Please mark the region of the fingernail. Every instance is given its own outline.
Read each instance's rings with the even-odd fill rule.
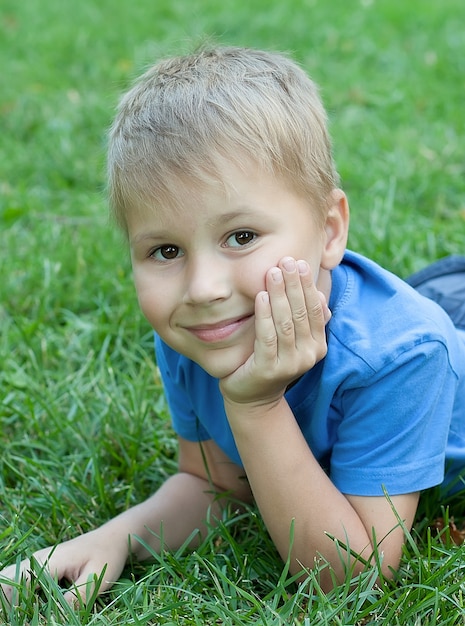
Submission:
[[[303,274],[307,272],[309,267],[307,262],[303,260],[299,260],[298,262],[297,260],[297,267],[300,274]]]
[[[287,258],[283,259],[282,264],[285,269],[290,272],[294,271],[296,268],[296,264],[295,260],[289,257],[285,257]]]
[[[273,282],[278,283],[282,282],[283,279],[282,272],[279,268],[273,268],[271,271],[271,275]]]

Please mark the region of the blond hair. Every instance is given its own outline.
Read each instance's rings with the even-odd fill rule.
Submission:
[[[172,201],[176,194],[176,187],[180,180],[203,184],[219,176],[216,165],[219,155],[240,166],[247,158],[274,175],[280,176],[298,192],[304,194],[320,213],[324,213],[329,193],[338,185],[338,176],[333,162],[326,115],[316,85],[297,64],[282,54],[235,47],[219,47],[161,61],[146,71],[122,99],[109,135],[108,160],[108,186],[110,202],[115,220],[125,231],[127,212],[142,199],[154,204]]]

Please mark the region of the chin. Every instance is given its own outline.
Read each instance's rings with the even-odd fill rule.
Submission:
[[[236,367],[232,367],[227,364],[221,363],[222,364],[206,363],[198,363],[208,374],[214,378],[221,379],[225,378],[233,373],[241,364]]]
[[[229,354],[225,354],[224,351],[219,351],[216,354],[212,353],[206,358],[192,359],[195,361],[211,376],[218,379],[222,379],[230,375],[242,366],[249,357],[250,353]]]

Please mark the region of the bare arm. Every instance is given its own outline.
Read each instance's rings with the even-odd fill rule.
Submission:
[[[106,590],[119,578],[130,553],[141,561],[151,554],[137,538],[141,538],[155,553],[161,549],[160,535],[166,548],[175,549],[181,546],[194,530],[199,529],[201,535],[205,533],[207,515],[210,524],[214,524],[215,518],[220,512],[224,499],[215,500],[218,491],[228,491],[233,498],[250,500],[250,491],[246,482],[239,477],[243,470],[230,462],[211,440],[203,443],[203,454],[198,444],[180,439],[179,472],[171,477],[147,500],[127,510],[97,529],[58,545],[40,550],[33,555],[36,561],[47,568],[49,572],[59,580],[65,579],[75,584],[84,602],[94,586],[86,586],[89,577],[98,576],[106,569],[100,592]],[[9,566],[0,573],[0,578],[14,580],[18,573],[15,566]],[[28,559],[21,563],[19,574],[29,577],[30,563]],[[14,588],[4,583],[1,587],[10,602],[14,596]],[[65,594],[69,602],[75,602],[75,594],[71,590]]]
[[[291,571],[298,572],[304,567],[311,568],[320,555],[329,562],[339,578],[343,579],[347,566],[358,569],[362,566],[348,555],[346,562],[342,562],[337,545],[327,535],[332,535],[367,560],[374,550],[373,533],[377,544],[386,536],[379,546],[380,552],[384,552],[383,571],[389,575],[390,567],[397,568],[404,539],[402,529],[396,528],[397,520],[388,501],[381,497],[347,497],[337,489],[319,465],[304,438],[284,395],[287,384],[311,368],[326,355],[325,323],[330,315],[323,295],[317,290],[306,263],[288,270],[280,263],[281,280],[275,281],[276,267],[269,271],[266,278],[267,293],[257,294],[255,313],[256,339],[253,354],[240,368],[220,381],[227,415],[253,494],[270,533],[283,559],[289,555],[291,525],[294,520],[294,538],[291,555]],[[418,502],[418,493],[393,497],[393,503],[408,529],[411,526]],[[325,569],[322,582],[325,588],[332,586],[329,572]]]
[[[242,502],[250,502],[252,498],[249,485],[244,475],[244,470],[233,463],[211,439],[198,444],[179,437],[179,472],[167,480],[154,495],[146,501],[130,509],[105,525],[106,529],[114,527],[123,536],[133,535],[132,552],[140,561],[151,555],[146,549],[134,536],[139,537],[156,552],[160,551],[159,533],[163,535],[164,547],[173,551],[181,546],[192,532],[198,528],[199,532],[191,547],[198,544],[199,538],[207,533],[207,517],[209,526],[213,526],[223,507],[231,498]]]
[[[277,548],[284,560],[289,556],[291,523],[295,523],[290,568],[295,574],[304,567],[311,568],[320,555],[329,562],[339,579],[343,580],[346,568],[355,564],[348,554],[346,562],[341,560],[337,545],[328,535],[334,537],[368,561],[374,549],[373,532],[379,545],[379,552],[383,554],[382,568],[384,575],[390,576],[390,568],[398,568],[404,536],[387,499],[380,497],[345,496],[333,485],[312,454],[285,400],[268,411],[246,416],[242,406],[237,417],[232,407],[228,407],[228,414],[234,425],[234,434],[256,502]],[[391,498],[398,514],[409,529],[412,524],[418,501],[418,493],[413,493]],[[322,572],[322,585],[327,588],[332,585],[327,569]],[[363,567],[359,561],[355,566],[355,573]]]

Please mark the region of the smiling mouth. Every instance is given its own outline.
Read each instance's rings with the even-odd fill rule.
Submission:
[[[204,342],[211,343],[222,341],[227,339],[246,324],[254,315],[247,315],[242,317],[223,321],[213,324],[203,324],[191,327],[187,327],[187,330],[197,338]]]

